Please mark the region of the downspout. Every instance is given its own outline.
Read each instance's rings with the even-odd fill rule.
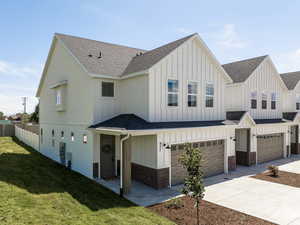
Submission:
[[[129,138],[130,136],[130,135],[128,132],[127,135],[124,137],[120,139],[120,196],[123,197],[123,142]]]

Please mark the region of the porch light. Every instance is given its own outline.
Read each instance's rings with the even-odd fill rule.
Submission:
[[[170,150],[171,148],[171,146],[165,143],[163,145],[164,148]]]

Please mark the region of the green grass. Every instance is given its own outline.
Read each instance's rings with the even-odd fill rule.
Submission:
[[[156,225],[161,224],[166,225],[172,223],[166,219],[157,215],[142,207],[137,206],[113,193],[91,180],[75,172],[70,171],[58,164],[48,159],[29,147],[11,138],[0,138],[0,225],[19,225],[23,224],[42,225],[84,225],[98,225],[102,224],[121,225],[125,224],[140,225]]]

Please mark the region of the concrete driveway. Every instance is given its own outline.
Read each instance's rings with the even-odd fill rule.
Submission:
[[[248,177],[250,176],[264,171],[267,165],[274,164],[279,165],[280,170],[297,173],[300,173],[300,156],[293,156],[292,158],[279,160],[253,167],[238,167],[238,170],[228,175],[222,175],[209,178],[205,180],[206,186],[205,200],[245,213],[257,217],[279,224],[286,225],[300,225],[300,188],[296,188],[285,185],[269,182]]]

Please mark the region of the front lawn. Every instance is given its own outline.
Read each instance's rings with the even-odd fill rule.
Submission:
[[[166,219],[151,212],[147,209],[135,205],[111,192],[85,177],[77,173],[70,171],[58,164],[48,159],[29,147],[11,138],[0,138],[0,225],[19,225],[23,224],[42,225],[96,225],[105,224],[118,225],[129,224],[127,225],[174,224]]]

